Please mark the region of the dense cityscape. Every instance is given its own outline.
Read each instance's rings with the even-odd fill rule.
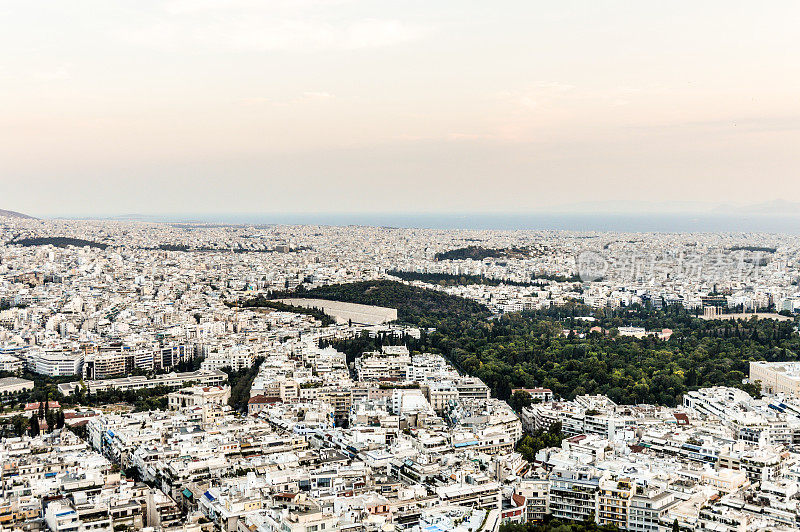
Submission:
[[[645,233],[433,230],[356,226],[297,226],[56,220],[3,216],[0,220],[0,355],[2,402],[0,524],[4,530],[49,531],[126,530],[279,532],[364,531],[459,532],[545,530],[730,531],[791,530],[800,526],[800,339],[796,325],[800,299],[800,248],[796,239],[775,234]]]
[[[91,0],[48,2],[3,0],[0,9],[0,532],[800,532],[800,6],[799,1],[461,0]]]

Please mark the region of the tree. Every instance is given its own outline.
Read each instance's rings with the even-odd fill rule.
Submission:
[[[306,295],[312,297],[397,308],[399,321],[422,329],[420,339],[406,338],[406,344],[411,351],[441,354],[461,371],[480,378],[491,388],[494,396],[515,403],[510,389],[537,386],[551,389],[555,395],[570,400],[581,394],[605,394],[619,404],[649,403],[676,406],[687,390],[716,385],[736,387],[758,396],[757,386],[743,384],[751,360],[784,361],[795,360],[800,352],[800,336],[793,333],[794,322],[776,322],[769,320],[741,320],[734,322],[698,319],[693,311],[672,305],[663,310],[636,305],[613,309],[594,309],[575,303],[532,311],[507,313],[499,317],[491,317],[485,307],[458,297],[388,281],[365,281],[310,289]],[[346,355],[349,364],[365,351],[377,349],[393,340],[386,338],[356,338],[328,342]],[[671,329],[674,333],[667,341],[650,337],[641,339],[613,334],[625,326],[643,327],[647,330]],[[597,319],[591,326],[573,319],[578,315],[591,315]],[[592,325],[612,334],[587,335]],[[580,333],[571,338],[562,337],[562,331],[568,328]]]
[[[540,429],[528,434],[525,434],[521,440],[517,444],[516,449],[527,461],[532,462],[535,458],[537,452],[542,449],[553,447],[559,447],[563,439],[561,432],[561,423],[554,423],[545,431]]]
[[[692,366],[686,376],[685,382],[687,386],[692,387],[696,386],[697,382],[697,372],[696,367]]]
[[[29,420],[29,433],[31,437],[37,437],[40,433],[39,419],[36,414],[32,414]]]
[[[531,395],[527,392],[523,390],[518,390],[514,392],[509,401],[510,406],[517,412],[521,412],[522,408],[529,407],[533,401]]]
[[[248,401],[250,397],[250,389],[260,367],[264,360],[263,356],[255,359],[252,367],[243,369],[238,371],[233,371],[228,367],[221,369],[228,373],[228,382],[231,387],[231,395],[228,403],[231,407],[240,412],[246,412]]]
[[[25,432],[26,426],[28,426],[29,422],[23,415],[18,414],[13,416],[11,420],[16,436],[21,437]]]

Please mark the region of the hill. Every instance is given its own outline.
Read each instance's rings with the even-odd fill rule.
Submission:
[[[14,211],[0,209],[0,218],[28,219],[36,219],[35,217]]]

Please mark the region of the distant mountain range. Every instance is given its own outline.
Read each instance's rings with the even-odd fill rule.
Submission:
[[[554,213],[597,213],[620,214],[688,214],[707,213],[719,208],[719,204],[701,201],[659,201],[637,200],[608,200],[604,201],[588,201],[552,206],[550,211]]]
[[[36,219],[35,217],[21,213],[13,211],[0,209],[0,218],[5,218],[28,219]]]
[[[159,215],[137,214],[124,214],[120,215],[111,216],[104,219],[119,221],[141,221],[152,222],[163,221],[164,217]]]
[[[746,204],[715,203],[704,201],[600,201],[575,203],[557,206],[552,209],[552,213],[589,213],[626,215],[637,214],[659,215],[674,214],[705,216],[737,216],[741,215],[770,216],[800,216],[800,203],[779,199],[769,201]]]
[[[800,215],[800,203],[787,201],[785,200],[778,199],[761,203],[742,206],[721,205],[714,209],[713,213],[730,214],[742,214],[790,216],[796,216]]]

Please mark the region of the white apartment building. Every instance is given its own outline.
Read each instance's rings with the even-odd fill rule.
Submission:
[[[401,381],[405,379],[406,375],[406,367],[411,364],[411,357],[407,354],[390,354],[373,352],[375,353],[365,353],[356,360],[356,370],[359,380],[364,381]]]
[[[186,410],[198,413],[200,414],[202,423],[206,424],[219,418],[222,414],[230,397],[230,387],[226,386],[195,386],[187,388],[181,389],[168,394],[168,404],[170,409],[177,410]]]
[[[549,505],[551,514],[556,518],[577,521],[587,520],[597,515],[598,504],[597,495],[599,488],[600,476],[593,469],[587,468],[583,470],[565,470],[555,469],[550,476]]]
[[[48,529],[52,532],[75,532],[79,530],[82,523],[78,516],[77,512],[69,506],[59,501],[53,501],[48,504],[45,513],[45,522]]]
[[[225,367],[229,367],[235,371],[251,367],[256,359],[255,355],[249,347],[242,345],[236,345],[229,348],[222,348],[218,351],[209,353],[203,361],[201,365],[201,369],[210,371],[213,370],[218,370]]]
[[[525,479],[520,482],[517,492],[526,498],[526,521],[531,522],[538,522],[544,520],[549,511],[549,488],[550,482],[546,479]]]
[[[230,387],[226,386],[212,386],[206,387],[195,386],[186,388],[168,394],[168,404],[171,409],[179,409],[199,407],[210,405],[224,406],[230,397]]]
[[[451,504],[461,506],[466,506],[489,510],[501,508],[502,501],[499,484],[492,481],[477,483],[465,483],[436,487],[436,493],[444,504]]]
[[[0,371],[13,372],[15,373],[23,370],[25,364],[21,359],[11,355],[2,353],[4,354],[0,354]]]
[[[460,400],[469,399],[489,399],[491,393],[489,387],[478,378],[470,377],[465,377],[458,380],[456,384]]]
[[[135,354],[131,351],[107,351],[88,355],[84,358],[83,371],[83,375],[85,379],[103,379],[112,377],[123,376],[131,373],[135,365]]]
[[[661,523],[668,510],[677,503],[674,493],[658,488],[637,486],[635,493],[630,501],[626,529],[635,532],[658,532],[662,530]]]
[[[85,385],[93,394],[98,391],[114,389],[121,390],[137,390],[161,386],[175,388],[190,384],[213,386],[220,386],[227,382],[227,374],[218,370],[206,371],[200,370],[196,372],[171,373],[148,378],[144,376],[135,376],[113,379],[86,381]],[[65,395],[71,395],[79,384],[78,382],[71,382],[58,385],[59,392]]]
[[[28,352],[27,361],[27,368],[33,372],[51,377],[64,376],[81,375],[83,366],[84,358],[83,354],[70,351],[56,351],[32,350]]]
[[[458,399],[459,396],[457,387],[450,381],[444,382],[434,382],[425,387],[428,401],[436,412],[441,413],[450,404]]]

